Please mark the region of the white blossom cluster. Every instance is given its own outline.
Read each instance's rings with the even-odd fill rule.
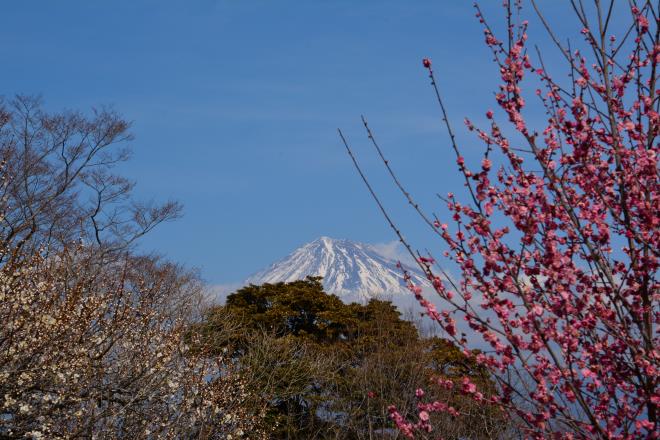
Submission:
[[[187,298],[193,298],[200,286],[196,279],[181,272],[179,268],[147,258],[127,257],[110,265],[99,267],[98,261],[81,246],[71,251],[63,251],[56,258],[35,256],[21,260],[18,267],[5,266],[0,269],[0,371],[0,437],[5,438],[244,438],[259,438],[258,417],[248,413],[243,404],[248,397],[239,377],[220,359],[208,360],[200,353],[191,353],[185,337],[191,308]]]

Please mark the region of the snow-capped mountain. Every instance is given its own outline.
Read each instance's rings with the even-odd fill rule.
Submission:
[[[247,279],[246,284],[257,284],[295,281],[310,276],[322,276],[325,291],[337,295],[345,301],[363,301],[373,297],[392,297],[411,294],[405,286],[401,269],[396,266],[397,262],[379,253],[374,247],[367,244],[323,237],[300,247],[288,256]],[[406,267],[416,283],[428,284],[424,275],[419,269]]]

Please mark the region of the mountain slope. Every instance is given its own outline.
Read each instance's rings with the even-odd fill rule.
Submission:
[[[401,269],[396,267],[396,261],[379,254],[371,245],[322,237],[297,249],[290,255],[248,278],[245,283],[258,284],[295,281],[310,276],[322,276],[325,290],[329,293],[334,293],[346,301],[358,300],[363,301],[373,297],[394,296],[409,294],[405,286]],[[427,284],[424,274],[420,271],[407,268],[416,283]]]

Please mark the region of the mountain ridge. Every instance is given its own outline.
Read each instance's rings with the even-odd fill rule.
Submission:
[[[405,285],[402,270],[397,267],[397,261],[381,253],[373,245],[342,239],[336,239],[323,236],[296,249],[292,253],[249,277],[244,284],[257,284],[287,282],[303,279],[307,276],[322,276],[324,288],[328,293],[335,294],[345,301],[367,301],[372,298],[380,298],[384,296],[398,296],[410,294]],[[428,284],[424,274],[418,269],[404,266],[416,284]]]

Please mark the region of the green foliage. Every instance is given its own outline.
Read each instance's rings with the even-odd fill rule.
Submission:
[[[415,388],[421,387],[436,393],[439,398],[477,416],[460,421],[446,420],[445,438],[487,438],[478,431],[497,430],[503,419],[496,413],[475,413],[466,399],[430,385],[434,377],[450,378],[459,382],[462,377],[468,375],[475,381],[495,389],[485,371],[471,361],[451,342],[440,338],[421,338],[414,324],[402,319],[395,306],[386,301],[372,300],[365,304],[344,304],[337,296],[324,293],[320,278],[309,277],[295,282],[246,286],[229,296],[225,306],[218,306],[207,311],[204,321],[194,329],[214,352],[230,352],[242,369],[249,385],[268,407],[267,416],[276,427],[273,438],[299,439],[322,438],[388,438],[396,435],[388,416],[387,407],[394,403],[401,412],[412,414],[416,409]]]
[[[268,331],[278,336],[291,335],[312,340],[319,343],[334,343],[348,337],[347,331],[356,324],[356,318],[337,296],[324,293],[319,277],[308,277],[307,279],[288,283],[266,284],[259,286],[252,285],[242,288],[227,298],[226,309],[238,316],[244,318],[248,327]]]

